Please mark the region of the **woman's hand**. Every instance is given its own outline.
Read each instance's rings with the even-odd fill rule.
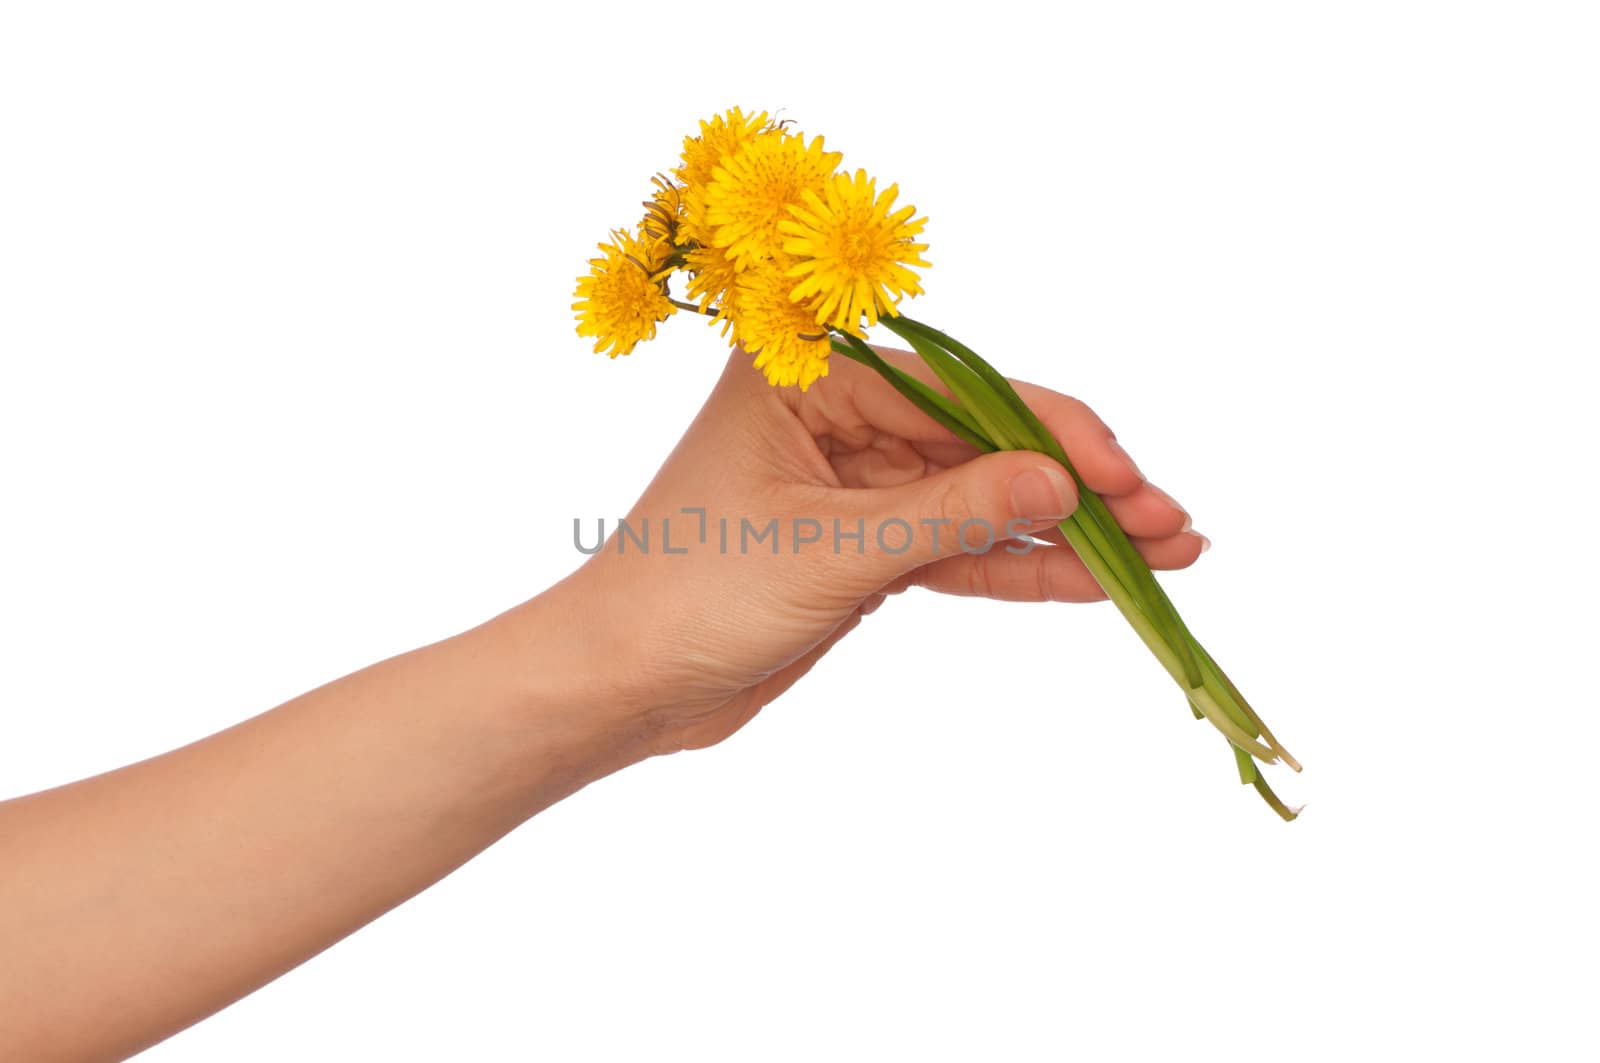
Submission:
[[[707,746],[727,737],[793,684],[889,595],[918,584],[934,591],[1018,601],[1088,602],[1104,595],[1054,527],[1077,506],[1070,476],[1050,458],[1029,451],[981,455],[927,418],[871,370],[840,357],[809,392],[772,388],[737,350],[707,403],[620,527],[579,571],[541,599],[565,599],[564,621],[580,627],[590,660],[609,674],[617,697],[648,731],[647,748],[656,753]],[[1019,384],[1019,392],[1063,444],[1087,485],[1100,494],[1154,569],[1189,566],[1208,545],[1173,499],[1147,483],[1101,420],[1081,402],[1045,389]],[[935,383],[917,358],[886,351],[887,358]],[[583,532],[586,547],[600,537],[591,527]]]

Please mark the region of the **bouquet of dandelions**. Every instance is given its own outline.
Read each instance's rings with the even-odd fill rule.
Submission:
[[[1298,766],[1191,632],[1101,499],[1086,487],[1063,448],[1000,374],[962,342],[898,312],[901,298],[922,294],[915,267],[927,267],[919,237],[926,223],[911,206],[896,207],[897,185],[880,191],[865,171],[840,172],[841,156],[762,113],[749,116],[737,108],[700,123],[699,133],[685,138],[679,167],[654,179],[655,191],[636,230],[617,230],[576,286],[578,333],[613,358],[654,337],[657,325],[680,310],[704,314],[721,323],[723,335],[748,352],[773,385],[805,388],[827,373],[830,355],[840,355],[867,365],[936,422],[981,451],[1031,448],[1059,461],[1076,480],[1081,505],[1059,529],[1111,600],[1183,691],[1195,717],[1207,719],[1228,741],[1242,782],[1253,786],[1277,814],[1289,821],[1299,814],[1274,795],[1256,762]],[[911,346],[944,385],[948,395],[884,360],[865,341],[865,328],[881,325]],[[673,297],[668,282],[677,273],[686,281],[683,299]]]

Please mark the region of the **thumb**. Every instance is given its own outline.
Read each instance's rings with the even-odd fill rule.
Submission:
[[[963,552],[979,553],[1027,533],[1055,525],[1075,511],[1079,500],[1073,479],[1061,465],[1045,455],[1029,451],[1003,451],[984,455],[920,480],[894,487],[853,492],[870,531],[866,538],[877,578],[887,581],[940,558]]]

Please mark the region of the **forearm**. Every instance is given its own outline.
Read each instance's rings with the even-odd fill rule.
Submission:
[[[576,618],[553,595],[474,631],[375,665],[190,746],[114,772],[0,805],[0,1042],[26,1059],[117,1057],[159,1040],[283,973],[445,875],[543,807],[642,755],[635,730],[580,666],[573,644],[550,645],[539,632],[572,632]]]

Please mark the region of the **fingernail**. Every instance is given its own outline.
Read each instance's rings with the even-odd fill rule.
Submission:
[[[1011,482],[1010,488],[1013,511],[1018,517],[1030,523],[1056,522],[1064,519],[1076,509],[1077,499],[1073,485],[1064,472],[1054,468],[1033,468],[1019,474]]]
[[[1195,532],[1200,541],[1200,552],[1203,553],[1207,552],[1211,547],[1211,541],[1205,536]]]
[[[1183,524],[1180,529],[1180,533],[1192,531],[1192,517],[1185,511]]]
[[[1110,448],[1123,459],[1133,472],[1142,479],[1145,479],[1144,474],[1126,451],[1114,437],[1109,437],[1107,441]]]

